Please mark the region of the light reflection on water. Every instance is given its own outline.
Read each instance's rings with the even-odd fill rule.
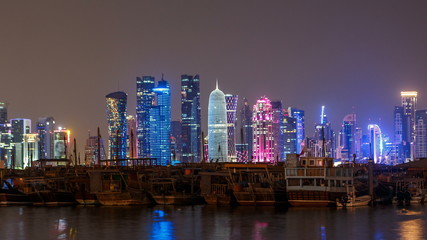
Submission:
[[[0,226],[0,239],[4,240],[35,239],[140,239],[166,240],[173,239],[205,239],[209,240],[220,239],[266,240],[271,239],[379,239],[427,239],[426,219],[425,214],[427,206],[412,206],[407,209],[401,209],[392,206],[372,208],[368,207],[343,209],[327,208],[296,208],[256,207],[219,207],[203,205],[199,206],[182,206],[178,207],[168,206],[140,207],[62,207],[58,208],[30,207],[0,207],[0,214],[3,220]]]

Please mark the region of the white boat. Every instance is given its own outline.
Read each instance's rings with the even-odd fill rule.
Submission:
[[[337,206],[342,207],[353,207],[364,206],[368,206],[371,200],[371,196],[369,195],[356,196],[356,193],[354,185],[347,185],[347,195],[345,196],[341,199],[337,199]]]

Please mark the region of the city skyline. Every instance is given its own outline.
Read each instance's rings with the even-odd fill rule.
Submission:
[[[78,150],[82,151],[88,130],[95,136],[98,125],[105,140],[107,129],[104,94],[120,90],[128,93],[128,114],[136,116],[135,77],[151,75],[159,79],[163,72],[171,87],[172,119],[179,120],[180,78],[181,74],[199,74],[203,132],[207,133],[207,107],[209,93],[214,87],[217,77],[225,94],[238,94],[240,99],[247,98],[251,106],[264,94],[272,100],[281,100],[284,106],[291,106],[305,111],[307,136],[312,136],[322,104],[328,109],[328,118],[335,130],[341,126],[343,117],[353,111],[357,114],[360,127],[365,128],[371,123],[380,125],[383,131],[391,137],[393,133],[393,108],[400,105],[400,91],[414,90],[419,92],[418,109],[427,109],[425,98],[427,73],[425,69],[427,30],[422,23],[427,21],[424,11],[427,3],[365,2],[346,4],[335,1],[311,4],[278,2],[268,4],[241,2],[227,3],[223,2],[182,4],[178,3],[138,3],[118,4],[106,1],[102,7],[81,2],[45,5],[29,2],[20,4],[10,2],[2,3],[0,18],[5,34],[1,41],[0,77],[6,85],[0,89],[0,102],[8,102],[8,118],[27,118],[35,121],[41,117],[53,116],[59,125],[71,130],[79,145]],[[189,15],[180,13],[198,9]]]

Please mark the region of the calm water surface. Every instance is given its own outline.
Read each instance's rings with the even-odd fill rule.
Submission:
[[[117,239],[121,240],[136,239],[236,239],[253,240],[274,239],[422,239],[427,239],[427,206],[412,206],[404,209],[393,206],[371,208],[367,207],[347,209],[327,208],[295,208],[259,207],[217,207],[204,205],[192,206],[167,207],[163,206],[143,207],[0,207],[0,240],[34,239]]]

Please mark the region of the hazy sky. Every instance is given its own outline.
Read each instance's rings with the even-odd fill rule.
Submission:
[[[201,74],[203,128],[206,129],[208,96],[218,77],[220,90],[248,98],[251,104],[264,95],[272,99],[282,99],[284,106],[294,106],[306,110],[306,130],[311,134],[314,123],[319,119],[321,105],[325,105],[334,129],[338,129],[344,116],[354,111],[358,116],[359,126],[366,129],[368,123],[380,123],[388,133],[392,128],[393,106],[400,105],[400,90],[419,90],[419,109],[427,107],[427,1],[251,1],[247,0],[233,1],[175,1],[106,1],[57,1],[1,1],[0,6],[0,101],[9,103],[9,118],[31,118],[34,122],[41,116],[53,116],[59,125],[70,128],[77,139],[81,151],[89,129],[95,135],[98,125],[106,135],[105,95],[119,89],[128,93],[128,113],[135,115],[136,76],[153,75],[158,81],[163,73],[171,85],[173,102],[173,119],[178,121],[180,114],[180,74]]]

